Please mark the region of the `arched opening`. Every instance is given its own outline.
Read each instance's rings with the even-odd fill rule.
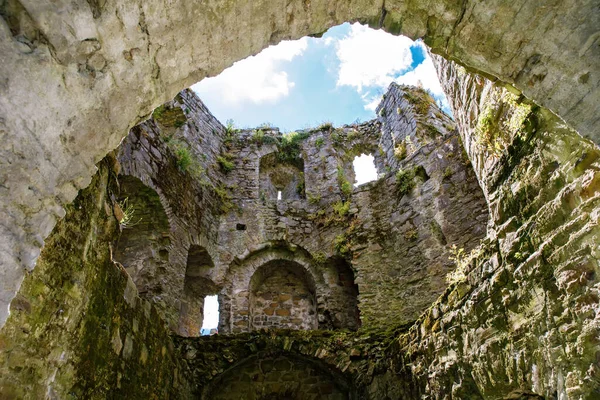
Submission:
[[[206,298],[211,297],[209,301],[212,305],[219,291],[214,282],[208,277],[214,265],[212,258],[206,249],[198,245],[191,245],[188,252],[181,307],[179,325],[179,333],[183,336],[200,336],[202,327],[204,329],[205,304]],[[217,322],[218,320],[218,306],[216,311],[213,306],[212,311],[217,313]],[[214,324],[214,319],[210,327],[206,327],[210,330]],[[214,328],[219,329],[217,324]]]
[[[356,187],[369,182],[373,181],[377,179],[377,170],[375,164],[374,158],[372,154],[362,154],[355,157],[353,161],[353,165],[355,174],[355,181],[354,186]]]
[[[260,161],[259,172],[259,190],[261,198],[273,200],[288,200],[303,199],[305,195],[304,166],[304,161],[300,158],[288,159],[280,156],[280,153],[273,153],[262,157]]]
[[[337,399],[341,400],[353,398],[352,388],[343,374],[315,360],[282,352],[261,352],[237,364],[210,383],[202,395],[201,399],[230,400],[236,399],[261,400],[273,399],[282,400]]]
[[[203,315],[203,319],[201,329],[201,336],[210,335],[218,333],[219,312],[219,308],[218,295],[210,295],[204,297]]]
[[[301,265],[293,261],[281,260],[273,260],[259,267],[250,280],[249,293],[249,325],[250,330],[283,328],[296,329],[318,329],[317,310],[314,281]]]
[[[329,275],[329,286],[331,290],[331,294],[323,310],[319,309],[319,315],[322,315],[322,322],[320,322],[320,328],[329,329],[345,329],[356,330],[361,326],[360,313],[358,306],[358,286],[355,282],[354,272],[349,262],[343,258],[339,257],[333,257],[327,260],[327,268]]]
[[[162,293],[161,281],[160,277],[168,270],[170,243],[171,245],[169,221],[156,191],[146,185],[136,177],[126,175],[119,177],[119,185],[120,191],[117,200],[118,208],[116,214],[121,226],[121,232],[116,244],[113,256],[114,260],[122,264],[136,285],[141,296],[148,298]]]

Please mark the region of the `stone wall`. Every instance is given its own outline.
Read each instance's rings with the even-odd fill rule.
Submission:
[[[153,289],[149,290],[137,285],[143,296],[156,304],[174,330],[182,334],[198,334],[202,320],[203,296],[216,294],[218,290],[212,280],[212,271],[209,265],[214,265],[213,259],[217,258],[216,233],[224,194],[219,183],[223,175],[217,163],[226,129],[210,113],[191,91],[187,90],[182,92],[172,101],[157,109],[152,119],[134,128],[119,148],[118,157],[121,164],[120,180],[137,179],[147,185],[147,190],[155,192],[168,218],[169,229],[165,233],[163,228],[149,231],[149,235],[160,236],[163,243],[167,243],[161,256],[160,250],[153,253],[164,262],[144,265],[145,272],[152,277]],[[133,225],[125,231],[134,234],[144,229],[144,216],[138,213],[133,216]],[[203,251],[210,261],[203,266],[193,266],[193,251]],[[122,186],[119,197],[135,199],[136,193],[129,192]],[[193,282],[199,280],[203,282],[199,285]]]
[[[471,158],[490,203],[491,215],[490,231],[481,248],[460,260],[454,283],[407,334],[400,336],[400,351],[407,355],[406,361],[424,393],[430,393],[433,398],[479,398],[536,397],[567,399],[593,399],[600,395],[598,377],[598,258],[600,194],[599,151],[594,144],[584,139],[549,112],[481,77],[473,76],[453,64],[437,59],[438,67]]]
[[[27,276],[18,295],[11,304],[11,315],[0,334],[0,399],[63,399],[70,398],[93,399],[116,398],[142,399],[155,398],[185,398],[186,385],[180,374],[179,357],[175,351],[166,325],[156,307],[139,297],[134,283],[124,268],[112,260],[112,243],[121,229],[117,218],[119,206],[115,199],[119,187],[114,177],[118,168],[114,157],[109,157],[99,164],[99,171],[88,188],[81,192],[46,242],[35,272]]]
[[[525,0],[462,1],[437,0],[429,2],[342,0],[282,1],[191,2],[186,0],[88,1],[41,3],[28,1],[7,0],[0,7],[0,52],[3,56],[0,107],[0,132],[3,145],[0,151],[0,220],[6,222],[0,226],[0,326],[8,316],[8,304],[18,290],[26,271],[33,269],[44,241],[80,189],[86,187],[95,172],[95,164],[118,145],[131,127],[143,120],[157,107],[185,88],[207,76],[214,76],[231,64],[284,39],[296,39],[309,34],[318,35],[331,27],[347,21],[362,21],[389,31],[423,39],[436,52],[521,89],[530,98],[554,111],[582,134],[598,140],[597,111],[599,79],[598,13],[595,1],[546,0],[542,5]]]
[[[343,374],[361,398],[415,399],[425,397],[435,399],[530,399],[534,398],[595,399],[600,395],[598,377],[598,262],[600,187],[600,152],[596,146],[568,128],[552,114],[482,77],[469,74],[454,64],[437,59],[445,89],[451,94],[451,102],[469,157],[489,201],[491,213],[488,235],[474,251],[455,253],[456,267],[449,287],[415,323],[380,335],[364,330],[345,336],[320,336],[314,331],[303,337],[279,331],[276,335],[230,337],[226,347],[237,350],[236,339],[257,349],[273,346],[316,358]],[[213,349],[209,343],[178,341],[188,365],[198,375],[205,365],[227,365],[232,354],[222,350],[224,356],[215,360],[191,349]],[[364,348],[365,342],[374,347]]]
[[[285,135],[270,127],[240,131],[220,125],[189,90],[156,111],[153,119],[133,129],[119,151],[123,175],[133,175],[155,190],[169,219],[170,233],[152,232],[170,245],[153,253],[169,262],[144,266],[154,278],[154,291],[141,294],[156,303],[179,334],[198,335],[205,295],[219,294],[221,333],[240,332],[264,325],[253,322],[253,314],[261,307],[260,318],[278,325],[274,307],[256,306],[256,290],[249,287],[257,272],[268,263],[293,263],[297,269],[291,273],[310,278],[318,328],[357,328],[361,325],[381,326],[412,321],[446,289],[445,275],[452,270],[449,248],[453,245],[471,250],[484,235],[488,217],[486,203],[456,134],[453,121],[439,110],[430,96],[421,90],[392,85],[378,111],[379,119],[362,124],[335,128],[329,125]],[[362,153],[373,154],[381,177],[376,181],[354,189],[353,158]],[[190,267],[190,249],[201,251],[208,260],[203,266]],[[282,170],[290,177],[285,185],[277,186]],[[185,169],[181,168],[182,155],[190,157]],[[286,193],[278,202],[277,188]],[[287,313],[291,304],[277,312]],[[144,227],[132,226],[131,233]]]
[[[223,400],[244,398],[249,400],[260,399],[282,399],[315,400],[319,399],[330,400],[338,400],[349,399],[348,388],[338,384],[329,372],[311,360],[283,355],[258,354],[233,367],[226,373],[219,377],[206,391],[202,399],[212,399]]]
[[[302,266],[290,262],[272,261],[263,265],[254,273],[249,286],[249,311],[250,329],[294,328],[301,329],[317,329],[318,325],[314,282],[311,282],[311,277],[304,273]]]

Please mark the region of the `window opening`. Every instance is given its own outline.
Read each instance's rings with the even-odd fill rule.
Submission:
[[[353,164],[356,180],[354,186],[356,187],[365,183],[373,181],[377,179],[377,170],[375,166],[373,154],[365,155],[367,154],[362,154],[354,158]]]
[[[277,199],[278,201],[282,199],[282,191],[278,191],[277,194]]]
[[[218,332],[219,312],[218,295],[210,295],[205,297],[204,306],[204,317],[202,326],[201,331],[202,336],[210,335],[219,333]]]

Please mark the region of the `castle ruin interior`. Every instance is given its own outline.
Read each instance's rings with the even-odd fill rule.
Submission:
[[[600,3],[596,0],[489,1],[239,0],[0,0],[0,399],[556,399],[600,399]],[[340,126],[326,124],[285,134],[272,127],[240,129],[219,122],[189,86],[274,43],[322,33],[349,20],[425,42],[454,116],[450,118],[422,88],[391,84],[371,121]],[[361,154],[373,154],[378,179],[354,188],[353,159]],[[200,336],[206,297],[217,295],[219,307],[218,335]]]

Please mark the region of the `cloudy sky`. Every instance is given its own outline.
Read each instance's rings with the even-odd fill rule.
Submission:
[[[257,55],[238,62],[215,78],[207,78],[192,87],[217,118],[224,123],[231,118],[237,127],[255,127],[265,123],[278,127],[284,132],[316,126],[323,122],[332,122],[335,126],[375,118],[374,110],[391,81],[415,85],[419,82],[433,93],[435,99],[447,106],[431,60],[427,55],[422,44],[401,36],[395,36],[357,24],[344,24],[329,30],[322,38],[305,38],[295,41],[286,41],[266,49]]]

